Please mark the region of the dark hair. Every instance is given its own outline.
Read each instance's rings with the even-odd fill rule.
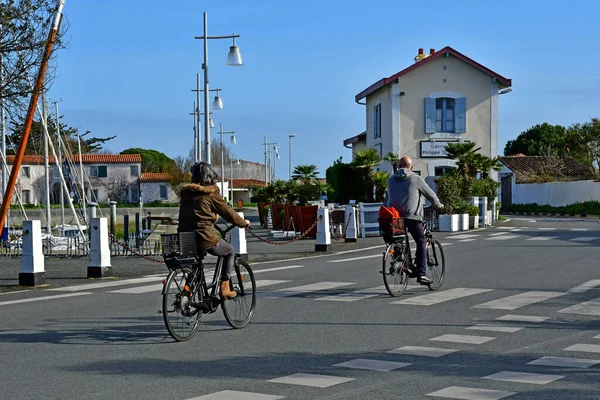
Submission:
[[[190,173],[192,174],[191,181],[193,183],[199,184],[203,186],[212,186],[216,184],[217,179],[217,175],[211,165],[204,162],[196,162],[190,169]]]

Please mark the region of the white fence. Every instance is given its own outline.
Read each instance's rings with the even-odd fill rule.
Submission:
[[[512,184],[512,204],[519,204],[536,203],[542,205],[550,205],[555,207],[564,206],[575,203],[594,200],[600,201],[600,182],[588,181],[558,182],[544,183]]]
[[[378,222],[379,210],[383,203],[359,203],[359,215],[360,233],[361,237],[374,236],[379,236],[379,224]]]

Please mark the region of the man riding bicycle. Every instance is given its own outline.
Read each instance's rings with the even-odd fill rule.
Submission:
[[[409,277],[417,277],[417,282],[423,285],[431,284],[433,281],[427,277],[426,270],[427,243],[424,232],[423,223],[423,204],[422,200],[423,196],[429,200],[437,209],[442,209],[443,205],[439,200],[436,194],[427,184],[422,177],[412,172],[413,167],[411,157],[405,156],[398,161],[398,171],[391,177],[387,180],[387,198],[385,206],[390,207],[394,207],[404,219],[404,225],[415,241],[417,246],[416,253],[416,264],[417,271]]]

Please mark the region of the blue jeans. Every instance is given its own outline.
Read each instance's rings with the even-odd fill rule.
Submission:
[[[418,220],[405,219],[404,222],[406,228],[416,243],[416,266],[415,266],[418,276],[426,276],[427,270],[426,260],[427,254],[427,243],[424,232],[423,225],[422,221]]]

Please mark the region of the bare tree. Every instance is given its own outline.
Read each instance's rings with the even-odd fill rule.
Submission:
[[[169,183],[172,189],[175,193],[180,200],[180,194],[181,188],[185,183],[190,181],[191,175],[189,171],[192,164],[192,162],[189,157],[185,158],[182,156],[178,156],[173,160],[175,161],[174,165],[169,165],[167,169],[167,173],[169,174]]]
[[[216,139],[212,141],[211,148],[211,160],[213,165],[221,165],[223,157],[224,163],[230,163],[232,158],[234,158],[233,152],[229,146],[224,142],[221,146],[221,141]],[[223,149],[223,156],[221,153],[221,149]]]
[[[108,195],[111,201],[116,201],[119,203],[124,203],[128,201],[128,191],[132,183],[129,180],[128,173],[122,170],[109,170],[106,186],[108,193]]]

